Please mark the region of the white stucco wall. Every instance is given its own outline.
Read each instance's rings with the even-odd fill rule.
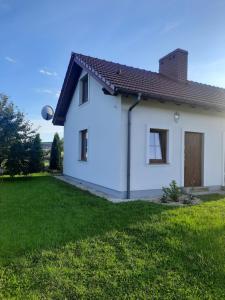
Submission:
[[[93,78],[89,76],[89,102],[79,106],[79,84],[77,87],[69,108],[64,126],[64,174],[112,189],[121,190],[121,174],[120,170],[121,164],[121,149],[120,145],[121,129],[121,98],[105,95],[102,91],[102,86]],[[79,141],[79,130],[88,129],[88,162],[79,161],[80,156]],[[82,72],[81,77],[86,73]]]
[[[203,110],[182,105],[178,106],[174,104],[162,103],[155,101],[144,101],[132,111],[132,135],[131,158],[131,191],[139,190],[160,189],[164,186],[167,186],[174,178],[180,186],[184,186],[184,135],[185,131],[199,132],[204,134],[204,165],[203,180],[204,186],[215,186],[224,185],[224,143],[225,121],[225,116],[220,113],[217,113],[210,110]],[[148,133],[150,128],[167,129],[169,132],[168,151],[168,164],[162,165],[149,165],[147,155]],[[126,147],[127,125],[127,112],[132,100],[122,99],[122,121],[123,145],[122,172],[124,175],[122,184],[125,191],[126,188]],[[180,114],[180,119],[177,124],[174,120],[174,114],[177,110]]]
[[[200,132],[204,134],[204,169],[203,180],[204,186],[217,186],[224,185],[224,149],[225,115],[208,110],[193,108],[183,105],[178,106],[174,104],[162,103],[155,101],[143,101],[132,111],[132,133],[131,156],[131,191],[159,189],[168,185],[174,178],[180,186],[184,186],[184,131]],[[75,92],[69,108],[64,126],[64,174],[117,191],[126,191],[127,136],[127,110],[135,99],[117,97],[105,95],[102,91],[102,86],[93,78],[89,76],[89,102],[79,106],[79,85]],[[168,163],[164,165],[149,165],[147,155],[148,133],[150,128],[168,129],[169,133],[168,150]],[[79,132],[84,129],[88,129],[88,162],[79,161]],[[174,114],[177,110],[180,114],[180,119],[177,124],[174,120]],[[81,77],[86,73],[82,72]]]

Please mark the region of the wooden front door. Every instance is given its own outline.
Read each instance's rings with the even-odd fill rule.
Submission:
[[[184,174],[184,186],[186,187],[201,186],[202,184],[203,157],[202,158],[203,148],[203,136],[201,133],[189,132],[185,132],[185,153]]]

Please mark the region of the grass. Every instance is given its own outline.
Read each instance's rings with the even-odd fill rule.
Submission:
[[[178,208],[160,205],[139,201],[127,203],[113,204],[83,191],[76,189],[49,176],[37,176],[29,178],[5,178],[0,181],[0,299],[225,299],[225,199],[220,195],[214,195],[203,197],[204,203],[200,205]]]

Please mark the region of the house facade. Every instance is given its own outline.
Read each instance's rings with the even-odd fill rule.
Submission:
[[[178,49],[159,60],[159,74],[110,62],[78,54],[72,54],[71,58],[53,121],[54,124],[64,126],[64,164],[63,173],[76,181],[117,198],[142,198],[161,194],[162,186],[166,186],[175,179],[180,187],[206,187],[213,190],[224,186],[225,121],[225,89],[218,88],[193,82],[187,80],[187,66],[188,55],[186,51]]]

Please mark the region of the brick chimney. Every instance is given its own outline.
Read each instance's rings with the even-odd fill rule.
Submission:
[[[176,80],[185,81],[187,80],[188,58],[188,52],[185,50],[180,49],[176,49],[159,60],[159,73]]]

